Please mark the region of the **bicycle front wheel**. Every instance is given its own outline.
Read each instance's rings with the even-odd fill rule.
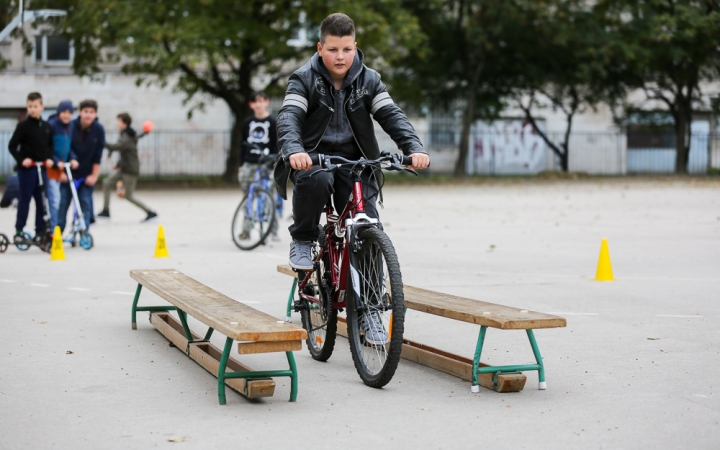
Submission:
[[[276,220],[275,213],[275,204],[271,193],[264,189],[260,188],[255,188],[252,192],[252,197],[245,196],[236,210],[233,218],[231,230],[233,240],[237,247],[243,250],[251,250],[264,243],[266,238],[270,233]]]
[[[391,241],[384,232],[376,228],[367,228],[359,233],[360,248],[351,261],[349,278],[346,291],[348,336],[354,364],[360,377],[366,385],[376,388],[381,388],[391,381],[398,365],[402,348],[404,327],[404,303],[403,286],[398,259]]]

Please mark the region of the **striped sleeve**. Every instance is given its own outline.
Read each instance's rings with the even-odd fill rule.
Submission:
[[[302,96],[297,94],[286,94],[285,98],[283,102],[282,107],[291,106],[295,106],[301,108],[303,112],[307,112],[308,103],[306,99]]]
[[[394,103],[389,93],[385,91],[386,92],[382,92],[373,98],[372,103],[371,110],[371,114],[375,114],[379,110],[384,107],[390,105]]]

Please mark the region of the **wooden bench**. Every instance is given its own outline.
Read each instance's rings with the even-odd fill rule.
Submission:
[[[527,371],[538,371],[539,389],[546,389],[544,364],[534,334],[533,329],[566,327],[566,320],[562,317],[454,296],[410,286],[404,285],[405,307],[430,314],[480,325],[480,329],[473,360],[404,338],[401,357],[471,382],[471,392],[479,392],[479,385],[500,392],[517,392],[524,388],[526,377],[520,372]],[[535,364],[492,366],[480,363],[480,359],[488,327],[504,330],[525,330],[536,360]],[[278,272],[295,277],[288,300],[286,321],[290,322],[294,296],[297,285],[297,274],[288,265],[278,265]],[[343,318],[339,318],[338,333],[347,337],[346,325]]]
[[[173,269],[154,270],[131,270],[130,275],[138,284],[132,308],[132,330],[136,329],[136,311],[150,311],[150,321],[169,341],[218,378],[218,395],[220,404],[226,404],[225,384],[248,398],[270,397],[274,394],[275,384],[271,377],[289,377],[291,381],[290,401],[296,401],[298,385],[297,369],[292,351],[302,349],[302,340],[307,338],[306,330],[277,319],[234,300]],[[238,354],[252,354],[285,351],[290,370],[256,371],[229,357],[234,341],[238,341]],[[137,306],[143,286],[173,305],[171,306]],[[209,327],[207,332],[203,337],[191,331],[187,322],[188,314]],[[214,330],[226,336],[225,346],[222,351],[209,342]],[[179,321],[170,315],[170,311],[176,311]]]

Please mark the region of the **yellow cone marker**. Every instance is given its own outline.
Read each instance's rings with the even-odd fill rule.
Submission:
[[[601,245],[601,247],[595,281],[614,281],[607,239],[603,239]]]
[[[169,256],[167,249],[166,243],[163,226],[159,224],[156,246],[154,258],[168,258]]]
[[[53,233],[53,237],[51,249],[51,261],[64,261],[65,257],[61,231],[59,227],[60,226],[56,226]]]

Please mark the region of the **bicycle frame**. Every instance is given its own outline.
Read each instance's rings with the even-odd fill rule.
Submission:
[[[248,199],[246,207],[247,208],[246,212],[249,217],[256,217],[262,219],[262,215],[264,211],[264,200],[260,200],[257,205],[257,210],[255,214],[253,214],[252,207],[253,202],[252,201],[254,192],[257,187],[262,188],[266,190],[270,190],[270,186],[269,177],[263,174],[264,168],[260,165],[255,172],[255,177],[253,182],[248,189]]]
[[[340,216],[335,215],[332,206],[328,205],[325,211],[327,222],[325,233],[326,238],[324,246],[319,250],[319,254],[316,260],[321,259],[323,255],[327,253],[331,270],[332,284],[333,308],[338,309],[346,307],[346,294],[348,275],[350,268],[350,249],[356,224],[364,226],[377,223],[377,219],[370,219],[365,213],[365,207],[363,193],[363,183],[358,173],[353,172],[355,179],[352,194]],[[298,291],[301,298],[309,302],[322,306],[322,299],[304,293],[304,288],[312,277],[314,270],[306,272],[304,277],[299,283]]]

